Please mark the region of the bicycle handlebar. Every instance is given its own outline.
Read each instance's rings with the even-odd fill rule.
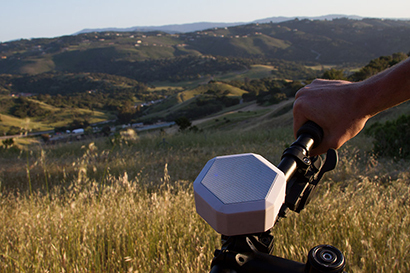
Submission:
[[[250,234],[227,237],[221,249],[216,251],[211,266],[211,273],[239,273],[258,272],[262,273],[266,272],[283,273],[317,273],[330,272],[335,273],[344,271],[345,261],[343,255],[337,248],[327,245],[321,245],[314,248],[309,252],[308,258],[308,262],[305,264],[270,255],[273,247],[273,237],[268,231],[260,234]],[[297,140],[291,144],[291,146],[284,151],[278,167],[284,174],[286,179],[286,195],[285,202],[282,206],[279,217],[286,217],[286,214],[289,209],[299,213],[309,201],[311,195],[315,187],[325,172],[334,169],[337,163],[337,154],[335,150],[329,150],[325,162],[319,157],[309,158],[309,153],[311,149],[316,147],[323,141],[323,130],[313,122],[309,121],[300,128],[297,133]]]
[[[315,148],[320,145],[323,139],[324,135],[323,129],[315,123],[311,121],[307,121],[301,128],[298,129],[297,133],[297,137],[299,137],[303,135],[308,135],[308,137],[306,138],[312,139],[313,143],[313,147],[308,147],[306,146],[310,152],[311,148]]]
[[[293,176],[297,168],[298,164],[298,160],[294,160],[297,159],[302,160],[303,164],[309,162],[309,153],[311,149],[318,146],[321,142],[323,138],[323,129],[313,122],[307,121],[297,132],[297,139],[289,148],[284,151],[281,162],[279,163],[278,168],[284,172],[287,182]]]

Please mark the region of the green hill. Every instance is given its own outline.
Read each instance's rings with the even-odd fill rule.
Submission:
[[[181,116],[197,119],[225,110],[239,103],[241,99],[245,101],[257,100],[260,105],[274,104],[291,97],[306,82],[323,74],[325,68],[343,69],[339,74],[350,75],[352,71],[373,59],[399,52],[398,56],[405,56],[410,50],[410,21],[401,21],[374,19],[353,20],[349,19],[335,19],[331,21],[296,20],[281,23],[251,24],[233,27],[217,28],[190,33],[170,34],[159,32],[107,32],[82,34],[45,39],[24,40],[0,43],[0,95],[7,97],[0,107],[0,113],[6,117],[44,116],[52,111],[41,104],[74,112],[81,109],[102,112],[104,116],[130,117],[134,120],[152,122],[159,119],[171,121]],[[41,103],[19,106],[7,96],[24,94]],[[360,80],[379,71],[371,66],[350,80]],[[383,58],[376,61],[378,66],[390,58]],[[39,124],[39,129],[48,126]],[[57,122],[47,121],[51,125]]]
[[[56,107],[34,99],[24,98],[25,101],[30,102],[29,107],[27,103],[24,108],[16,108],[21,104],[14,99],[12,99],[6,96],[0,96],[0,101],[2,105],[0,113],[0,135],[7,134],[12,135],[26,132],[55,130],[53,128],[65,126],[75,120],[86,120],[89,124],[109,120],[115,118],[115,116],[106,111],[106,112],[81,108],[61,107]],[[37,112],[33,113],[33,105],[36,105]],[[16,109],[20,109],[17,114]]]
[[[36,74],[49,71],[74,72],[96,72],[126,76],[144,82],[159,80],[166,80],[170,77],[178,78],[190,71],[191,75],[224,72],[239,70],[247,64],[238,60],[232,61],[232,58],[259,59],[276,59],[301,62],[340,65],[346,63],[365,63],[377,57],[394,53],[410,51],[410,21],[401,21],[374,19],[353,20],[349,19],[335,19],[331,21],[296,20],[279,23],[255,24],[180,34],[130,32],[120,33],[112,32],[92,33],[46,39],[38,39],[14,41],[0,44],[0,73],[23,73]],[[219,57],[231,58],[229,66],[224,65],[226,60]],[[213,55],[213,58],[198,59],[198,57]],[[179,74],[169,73],[176,70],[185,72]],[[190,59],[180,58],[190,56]]]
[[[181,116],[185,116],[194,119],[218,112],[226,108],[239,103],[242,95],[249,92],[226,83],[212,81],[207,84],[201,85],[192,89],[180,92],[167,98],[160,103],[152,106],[145,113],[147,114],[144,119],[148,120],[154,117],[169,120],[173,120]]]

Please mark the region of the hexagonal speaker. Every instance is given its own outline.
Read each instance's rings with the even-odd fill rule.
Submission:
[[[209,160],[194,182],[194,188],[196,208],[198,214],[214,228],[217,232],[228,236],[258,233],[269,230],[274,225],[281,207],[285,200],[286,180],[283,172],[261,156],[256,154],[249,153],[235,155],[219,156]]]

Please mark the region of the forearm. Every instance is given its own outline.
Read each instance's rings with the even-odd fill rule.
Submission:
[[[359,88],[358,100],[361,104],[365,115],[369,118],[382,111],[406,101],[410,99],[410,57],[408,59],[358,84],[362,88]]]

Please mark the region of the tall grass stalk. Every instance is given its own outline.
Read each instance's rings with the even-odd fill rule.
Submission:
[[[26,169],[27,175],[27,179],[29,187],[29,191],[30,195],[33,193],[32,190],[31,178],[30,173],[30,168],[29,155],[29,151],[26,151],[26,158],[27,162]]]
[[[217,155],[251,152],[259,153],[275,164],[279,162],[281,154],[287,141],[291,142],[290,130],[280,131],[256,131],[240,134],[236,132],[193,134],[166,136],[167,145],[160,145],[163,136],[147,135],[132,143],[124,143],[115,146],[103,141],[87,144],[47,148],[47,164],[30,164],[41,159],[29,158],[21,159],[12,151],[3,154],[0,165],[2,186],[0,194],[0,272],[208,272],[214,249],[220,247],[218,234],[209,227],[195,212],[192,182],[208,160]],[[326,175],[317,195],[301,214],[292,214],[274,227],[273,232],[275,243],[274,254],[294,260],[304,262],[309,249],[318,244],[334,244],[347,256],[347,272],[410,272],[410,221],[409,188],[410,171],[405,161],[397,162],[371,157],[359,141],[341,151],[339,167],[334,171]],[[44,182],[49,184],[44,194]]]

